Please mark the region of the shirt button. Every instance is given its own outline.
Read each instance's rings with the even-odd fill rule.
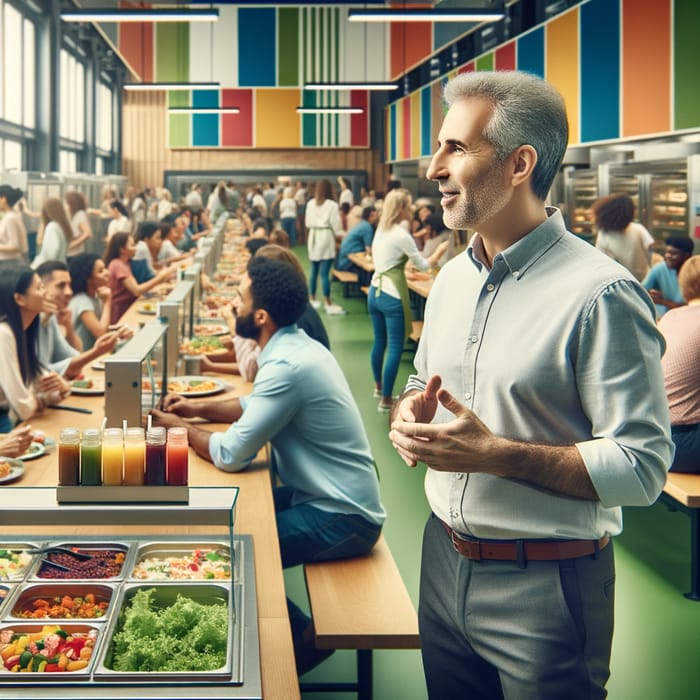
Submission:
[[[466,400],[470,400],[472,398],[472,394],[468,392],[466,393],[465,393],[464,397]]]
[[[478,337],[475,335],[474,335],[470,337],[470,341],[473,343],[479,342],[478,341]]]
[[[459,480],[463,479],[464,475],[464,474],[460,472],[461,473],[457,473],[455,476],[456,479]]]
[[[489,292],[494,291],[495,287],[493,284],[488,284],[487,287],[486,287]]]
[[[519,271],[515,271],[512,273],[515,278],[518,278],[520,274],[520,272]]]
[[[451,509],[450,512],[450,517],[454,519],[455,519],[458,517],[458,513],[455,509]]]

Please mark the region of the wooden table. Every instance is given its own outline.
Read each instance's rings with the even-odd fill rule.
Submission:
[[[289,622],[269,470],[265,451],[246,471],[232,474],[221,471],[189,449],[189,484],[193,486],[238,486],[240,490],[236,511],[235,532],[242,534],[252,534],[253,541],[263,697],[272,700],[293,700],[300,697]],[[51,409],[30,421],[34,428],[42,430],[56,441],[62,427],[74,426],[78,428],[99,427],[104,413],[104,396],[73,396],[65,400],[66,405],[90,408],[94,413],[87,414]],[[215,535],[228,532],[223,528],[190,525],[149,527],[139,526],[97,526],[86,524],[71,529],[70,535],[102,535],[109,536],[137,534],[202,534]],[[54,446],[45,455],[25,463],[25,476],[13,485],[20,487],[56,486],[58,473],[57,450]],[[17,527],[3,527],[3,535],[10,538],[31,535],[48,534],[45,527]],[[250,391],[252,385],[233,375],[211,375],[228,382],[239,395]],[[211,424],[211,429],[225,429],[229,426]],[[99,372],[86,370],[86,375],[101,376]],[[10,491],[3,488],[2,495],[6,497]],[[129,310],[123,319],[129,323]],[[46,698],[52,697],[48,688]]]
[[[359,268],[359,280],[360,286],[368,286],[375,269],[371,255],[370,256],[363,252],[359,253],[349,253],[348,258],[353,264]]]

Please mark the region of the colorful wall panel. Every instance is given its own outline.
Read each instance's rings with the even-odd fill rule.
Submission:
[[[492,50],[457,68],[454,74],[475,70],[505,70],[516,68],[542,76],[558,88],[566,101],[570,127],[570,145],[577,145],[663,134],[682,129],[700,129],[700,96],[697,73],[700,62],[700,0],[588,0],[507,43]],[[425,138],[420,139],[420,157],[428,157],[434,146],[442,117],[432,102],[441,100],[439,89],[431,91],[430,101],[426,96],[428,85],[402,100],[420,95],[420,109],[410,113],[410,120],[392,119],[387,122],[398,133],[387,136],[387,143],[412,143],[410,135],[401,131],[407,128],[422,133],[430,131],[434,140],[428,151]],[[405,149],[397,148],[392,160],[399,161],[417,156],[404,156]],[[449,74],[430,84],[439,87]]]

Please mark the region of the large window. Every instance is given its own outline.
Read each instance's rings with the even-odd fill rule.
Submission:
[[[22,159],[22,144],[18,141],[0,138],[0,170],[21,170],[23,166]]]
[[[85,70],[83,64],[63,48],[60,53],[60,137],[82,143],[85,139]]]
[[[112,133],[113,125],[112,118],[113,114],[112,103],[113,96],[110,88],[102,82],[99,82],[97,92],[97,109],[96,132],[96,147],[101,151],[112,151]]]

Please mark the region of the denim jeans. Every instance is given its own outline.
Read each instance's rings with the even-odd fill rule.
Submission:
[[[287,217],[280,220],[282,228],[288,235],[290,240],[290,244],[293,248],[297,244],[296,231],[296,217]]]
[[[390,399],[393,394],[393,389],[398,370],[404,343],[405,328],[403,307],[400,300],[383,292],[378,292],[376,287],[371,286],[368,297],[368,308],[374,331],[374,341],[371,352],[371,366],[375,382],[381,383],[382,395],[385,399]]]
[[[327,512],[308,504],[291,505],[291,500],[294,489],[281,485],[273,490],[278,533],[283,567],[288,568],[305,563],[347,558],[364,554],[370,551],[377,540],[381,531],[381,526],[372,524],[360,516]],[[295,639],[299,638],[310,620],[303,611],[287,598],[292,634]]]
[[[325,298],[330,298],[330,272],[333,262],[333,258],[329,259],[310,262],[310,292],[312,297],[315,297],[317,285],[317,279],[320,272],[323,294]]]
[[[14,424],[9,415],[9,412],[0,412],[0,433],[8,433],[14,428]]]

